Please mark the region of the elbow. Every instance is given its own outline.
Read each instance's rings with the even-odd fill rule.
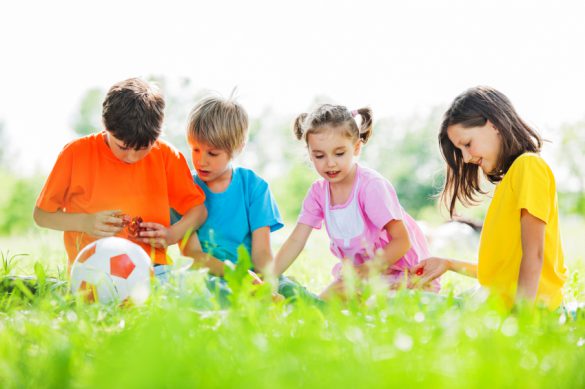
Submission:
[[[42,216],[42,212],[44,212],[37,207],[35,207],[33,213],[33,219],[36,225],[40,227],[44,227],[43,219]]]

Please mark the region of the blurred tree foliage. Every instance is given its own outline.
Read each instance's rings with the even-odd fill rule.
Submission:
[[[362,150],[361,162],[379,172],[391,181],[404,208],[415,217],[428,219],[431,212],[436,212],[434,196],[440,191],[444,178],[444,167],[437,144],[437,133],[443,108],[437,107],[424,113],[404,118],[375,118],[373,136]],[[312,182],[318,178],[309,161],[305,145],[294,138],[291,127],[294,115],[280,115],[268,109],[250,120],[249,140],[243,152],[235,162],[254,170],[269,182],[284,218],[289,221],[295,220],[299,214],[304,196]],[[585,148],[585,120],[561,126],[559,130],[560,138],[554,158],[558,164],[560,172],[556,170],[561,211],[565,213],[578,213],[585,216],[585,161],[583,155]],[[32,226],[31,212],[43,180],[36,178],[21,178],[7,168],[6,142],[3,125],[0,121],[0,177],[3,183],[3,189],[0,193],[0,234],[16,233]],[[190,159],[185,137],[185,131],[188,114],[197,101],[210,92],[195,89],[188,78],[171,80],[161,76],[150,76],[149,80],[158,84],[163,92],[167,105],[163,137],[173,144]],[[76,133],[81,136],[101,129],[101,104],[106,92],[99,88],[92,88],[83,95],[73,125]],[[310,106],[332,101],[324,96],[317,96]]]
[[[91,88],[85,93],[81,99],[78,111],[74,117],[73,128],[76,134],[80,136],[84,136],[101,130],[102,127],[101,122],[101,114],[102,102],[105,96],[105,91],[100,88]]]

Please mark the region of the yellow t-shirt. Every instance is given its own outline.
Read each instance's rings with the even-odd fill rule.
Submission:
[[[554,176],[550,168],[540,156],[532,153],[525,153],[517,158],[496,188],[485,219],[480,241],[478,264],[478,279],[481,285],[487,287],[495,293],[499,294],[507,305],[512,306],[515,299],[522,254],[520,211],[524,208],[532,215],[545,222],[544,260],[537,292],[537,301],[552,309],[558,308],[562,302],[562,288],[566,278],[566,271],[561,243],[558,216],[558,201]]]

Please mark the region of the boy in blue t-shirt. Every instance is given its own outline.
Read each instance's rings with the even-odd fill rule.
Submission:
[[[217,97],[209,97],[197,104],[190,113],[187,131],[187,139],[190,147],[192,160],[195,169],[194,180],[204,191],[206,196],[205,203],[208,213],[207,220],[189,240],[183,249],[183,254],[194,258],[194,267],[207,267],[211,275],[210,282],[213,290],[225,287],[223,279],[226,259],[236,264],[238,247],[243,244],[250,254],[255,273],[269,273],[273,260],[273,256],[270,243],[270,233],[284,227],[278,208],[267,183],[250,169],[232,166],[232,160],[244,147],[248,133],[248,117],[243,107],[231,98],[227,100]],[[286,279],[281,279],[279,291],[287,297],[310,294],[305,289]]]

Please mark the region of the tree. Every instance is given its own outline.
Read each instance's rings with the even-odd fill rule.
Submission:
[[[100,88],[92,88],[85,92],[82,98],[73,122],[73,128],[76,134],[80,136],[84,136],[101,130],[102,126],[101,116],[102,112],[102,102],[105,96],[104,90]]]

